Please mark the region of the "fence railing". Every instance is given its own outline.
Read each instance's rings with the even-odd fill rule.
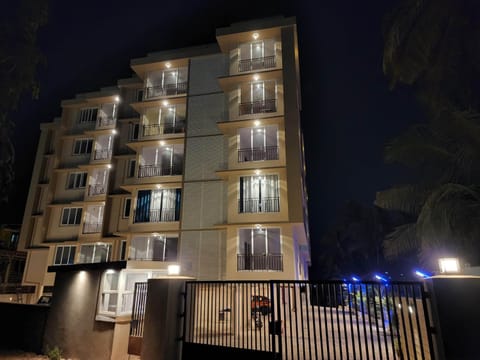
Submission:
[[[97,233],[101,232],[102,227],[102,223],[100,222],[98,223],[84,223],[83,226],[83,232],[84,234],[89,233]]]
[[[237,271],[283,271],[283,255],[279,254],[278,255],[268,254],[263,255],[241,254],[237,254]]]
[[[178,95],[183,94],[187,92],[187,82],[182,83],[161,85],[157,86],[146,87],[144,93],[144,99],[148,99],[158,97],[165,96]]]
[[[279,201],[279,197],[264,197],[260,198],[247,198],[239,199],[239,213],[255,213],[276,212],[280,211]]]
[[[241,72],[271,68],[276,67],[276,57],[277,56],[273,55],[271,56],[261,57],[257,58],[245,59],[240,60],[238,66],[238,71]]]
[[[393,282],[388,284],[375,282],[349,283],[338,281],[308,282],[304,281],[214,281],[208,282],[198,281],[186,283],[184,332],[185,346],[197,344],[263,351],[274,354],[272,358],[289,359],[433,359],[431,328],[423,284],[418,282]]]
[[[144,213],[140,214],[135,213],[134,223],[157,222],[171,222],[179,220],[178,213],[175,208],[164,208],[160,209],[150,209],[146,217]]]
[[[239,104],[239,115],[254,114],[263,113],[276,112],[277,108],[276,99],[264,99],[266,100],[261,100],[249,102],[244,102]]]
[[[143,125],[143,136],[145,137],[152,136],[156,136],[166,134],[168,134],[183,133],[185,125],[184,122],[178,122],[174,124],[159,124]]]
[[[147,282],[141,282],[139,283],[135,283],[131,321],[130,336],[141,337],[143,336],[144,323],[145,319],[145,315],[147,292]]]
[[[89,185],[88,192],[89,196],[93,196],[105,194],[106,192],[106,185],[104,184],[92,184],[94,185]]]
[[[112,150],[108,149],[103,149],[101,150],[95,150],[94,155],[94,160],[103,160],[110,159],[112,152]]]
[[[138,176],[140,178],[158,176],[181,175],[183,168],[183,164],[175,164],[171,165],[164,166],[160,165],[139,165]]]
[[[279,156],[278,150],[278,146],[265,146],[267,147],[246,148],[238,150],[238,162],[258,161],[265,160],[278,160]]]
[[[113,117],[109,116],[110,117],[101,117],[97,118],[97,128],[110,127],[110,126],[115,125],[115,120]]]

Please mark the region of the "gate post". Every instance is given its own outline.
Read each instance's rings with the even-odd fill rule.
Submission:
[[[141,355],[141,360],[175,360],[180,359],[181,351],[180,351],[182,331],[183,293],[186,281],[191,280],[191,278],[179,277],[174,278],[167,278],[149,279],[148,284],[143,337]]]
[[[480,276],[456,275],[446,276],[434,276],[427,280],[429,291],[432,295],[432,313],[433,317],[436,360],[454,359],[463,360],[479,358],[478,339],[478,327],[480,323],[479,298],[480,300]]]

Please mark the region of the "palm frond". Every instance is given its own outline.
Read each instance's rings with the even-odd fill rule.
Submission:
[[[382,208],[392,210],[397,210],[416,217],[420,213],[421,209],[431,190],[430,188],[418,185],[404,185],[381,191],[376,192],[375,205]]]
[[[419,246],[419,242],[418,238],[416,234],[416,223],[408,223],[396,227],[394,231],[387,235],[383,243],[383,249],[385,258],[389,260],[397,259],[398,257],[416,250]]]

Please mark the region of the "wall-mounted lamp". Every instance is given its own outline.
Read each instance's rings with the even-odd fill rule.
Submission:
[[[459,259],[457,258],[439,258],[438,262],[439,264],[440,273],[448,274],[449,273],[459,273],[460,271],[460,266]]]
[[[168,265],[167,271],[168,275],[179,275],[180,273],[180,265],[176,264],[170,264],[172,265]]]

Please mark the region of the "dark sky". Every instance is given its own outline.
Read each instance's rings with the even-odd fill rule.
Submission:
[[[17,122],[15,141],[17,151],[16,188],[8,207],[2,210],[4,223],[21,223],[38,139],[40,122],[48,122],[61,113],[60,102],[82,92],[97,91],[100,87],[115,85],[118,79],[130,76],[129,59],[145,56],[149,52],[215,42],[215,29],[237,21],[277,15],[296,16],[299,41],[302,93],[302,118],[306,150],[311,239],[313,248],[329,225],[333,223],[336,209],[348,200],[355,200],[367,205],[372,205],[376,192],[400,181],[403,172],[383,162],[383,145],[420,116],[410,89],[388,90],[388,83],[382,72],[382,17],[398,2],[393,0],[269,1],[211,1],[207,0],[145,1],[110,1],[88,0],[77,1],[51,0],[48,24],[39,31],[39,45],[47,60],[47,65],[40,69],[41,91],[39,101],[31,101],[27,96],[14,116]]]

